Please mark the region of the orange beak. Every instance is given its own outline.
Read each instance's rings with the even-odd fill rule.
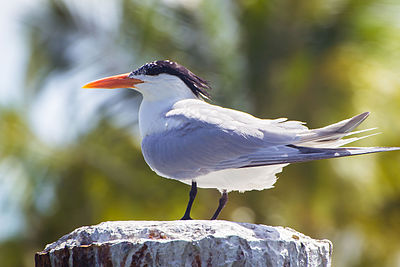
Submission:
[[[133,78],[129,78],[129,73],[124,73],[126,74],[122,74],[108,77],[97,80],[89,83],[83,86],[82,88],[102,88],[106,89],[125,88],[135,88],[135,85],[144,82],[143,80]]]

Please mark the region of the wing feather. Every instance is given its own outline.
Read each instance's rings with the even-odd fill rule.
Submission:
[[[400,148],[333,148],[359,139],[360,138],[340,139],[347,135],[367,117],[369,113],[364,113],[347,120],[322,128],[311,130],[304,126],[302,122],[292,121],[286,121],[286,119],[268,120],[259,119],[249,114],[216,106],[197,100],[185,100],[176,103],[165,115],[166,124],[175,125],[175,127],[143,137],[142,146],[143,155],[150,167],[160,175],[165,177],[184,180],[203,176],[214,171],[298,162],[394,150]]]

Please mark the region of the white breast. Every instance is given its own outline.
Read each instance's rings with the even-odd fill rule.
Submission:
[[[157,133],[169,130],[174,128],[178,126],[180,122],[173,118],[167,118],[166,115],[172,108],[176,101],[149,101],[143,100],[140,107],[139,112],[139,125],[141,137],[143,138],[148,135]]]

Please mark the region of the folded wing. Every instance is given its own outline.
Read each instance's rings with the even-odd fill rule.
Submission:
[[[395,150],[400,148],[367,147],[363,148],[338,148],[339,146],[361,138],[341,139],[346,136],[351,135],[353,130],[369,115],[365,113],[326,127],[313,130],[310,130],[300,122],[282,119],[272,120],[262,120],[245,113],[212,105],[199,101],[187,100],[178,104],[166,114],[166,120],[177,126],[171,129],[145,137],[142,142],[142,149],[146,160],[153,170],[162,176],[177,179],[189,179],[203,176],[211,172],[230,169],[246,168],[307,161]]]

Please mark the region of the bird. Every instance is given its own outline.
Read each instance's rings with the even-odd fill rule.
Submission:
[[[197,188],[217,188],[221,193],[218,206],[211,219],[216,220],[228,199],[228,193],[232,191],[244,191],[269,189],[273,187],[277,179],[276,174],[289,164],[317,160],[396,150],[400,147],[342,147],[347,144],[372,135],[365,135],[361,137],[348,137],[357,134],[376,129],[352,131],[368,117],[369,112],[365,112],[353,117],[322,128],[310,129],[303,122],[284,119],[261,119],[244,112],[215,105],[210,103],[210,84],[183,66],[171,60],[159,60],[145,64],[131,72],[103,78],[86,84],[82,88],[101,88],[105,89],[128,88],[138,91],[143,97],[139,110],[139,126],[141,138],[141,151],[148,166],[160,176],[180,181],[191,186],[188,204],[181,220],[191,220],[191,209],[197,193]]]

